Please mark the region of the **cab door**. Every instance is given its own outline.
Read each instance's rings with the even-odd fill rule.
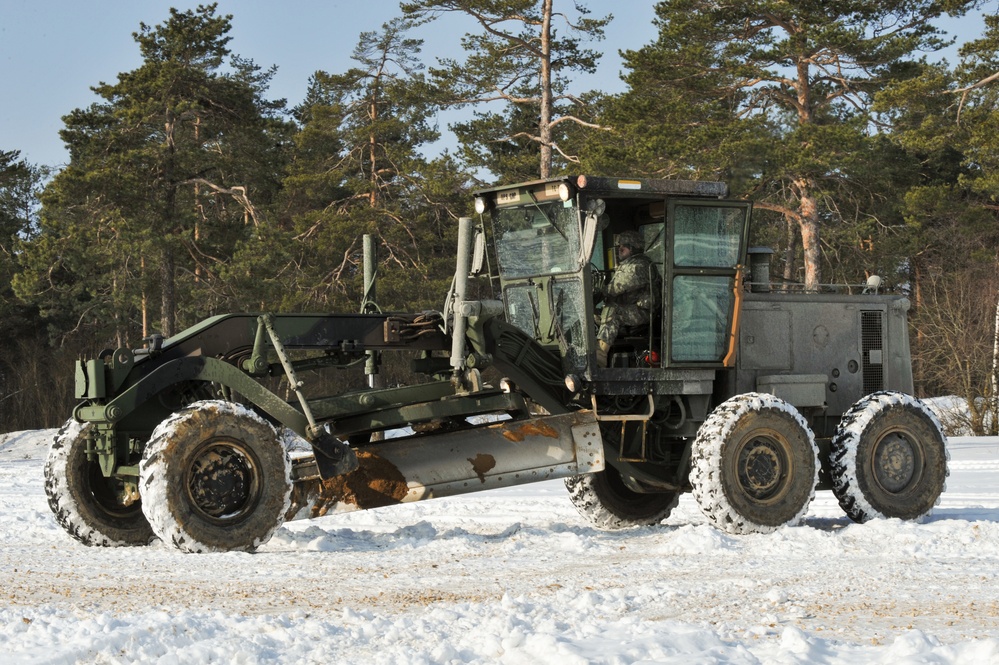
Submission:
[[[751,206],[750,202],[695,199],[674,199],[667,202],[667,231],[669,239],[664,278],[666,295],[664,328],[668,351],[668,366],[731,366],[734,362],[735,335],[741,294],[740,278],[746,254]]]

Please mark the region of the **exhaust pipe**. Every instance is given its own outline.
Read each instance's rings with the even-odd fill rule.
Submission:
[[[770,248],[762,247],[748,248],[749,261],[750,263],[750,276],[751,292],[756,293],[769,293],[771,290],[770,275],[770,260],[775,251]]]

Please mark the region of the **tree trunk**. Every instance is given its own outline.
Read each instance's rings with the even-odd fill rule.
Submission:
[[[200,183],[195,182],[194,187],[194,204],[195,208],[194,212],[195,216],[193,234],[193,242],[196,247],[200,240],[200,220],[203,214],[200,204]],[[195,144],[200,145],[200,133],[201,119],[199,117],[195,119],[194,128]],[[201,276],[201,262],[197,261],[194,268],[194,279],[195,283],[200,282]]]
[[[176,305],[175,280],[175,259],[172,248],[168,245],[163,248],[161,263],[161,332],[166,338],[175,335]]]
[[[140,261],[141,293],[141,308],[142,338],[145,339],[150,335],[149,324],[149,307],[147,287],[148,281],[147,282],[146,263],[145,256],[141,256]]]
[[[541,146],[540,153],[540,177],[543,179],[551,177],[553,158],[552,137],[551,126],[553,111],[551,71],[551,25],[553,0],[544,0],[541,35],[541,51],[540,74],[541,102],[539,125],[539,134]]]
[[[785,261],[783,273],[783,277],[786,285],[794,281],[798,233],[798,226],[795,221],[789,216],[785,216],[786,230],[786,239],[787,245],[785,251]]]
[[[924,338],[924,333],[921,325],[916,329],[915,342],[911,351],[912,365],[914,380],[914,391],[916,396],[925,395],[925,385],[922,354],[925,347]],[[918,258],[913,260],[912,283],[912,292],[914,300],[914,305],[912,309],[912,315],[919,316],[923,306],[922,275]]]
[[[991,374],[991,418],[988,424],[987,430],[990,435],[996,435],[999,431],[999,298],[997,298],[994,325],[994,341]]]
[[[800,224],[805,272],[804,287],[806,292],[814,292],[818,290],[821,276],[821,255],[819,239],[819,223],[818,204],[814,194],[814,186],[810,179],[802,178],[795,181],[800,201]]]
[[[369,178],[370,182],[369,203],[370,207],[375,208],[377,205],[377,167],[376,163],[377,159],[377,137],[372,129],[369,135],[369,157],[370,165]],[[373,128],[377,118],[377,105],[374,95],[369,104],[369,115],[370,127]]]
[[[168,237],[172,235],[171,228],[175,221],[177,189],[175,182],[175,160],[176,146],[174,133],[176,120],[172,109],[166,108],[165,138],[167,149],[163,178],[166,184],[166,189],[160,241],[163,246],[160,272],[161,280],[161,333],[166,337],[170,337],[175,333],[176,309],[176,260]]]
[[[821,254],[819,236],[819,224],[818,203],[815,195],[816,185],[810,177],[805,175],[793,179],[800,203],[800,214],[799,223],[801,230],[804,270],[804,287],[806,292],[816,292],[819,288],[821,269]],[[798,125],[804,127],[813,124],[813,115],[809,59],[801,58],[796,61],[797,77],[795,83],[797,98]],[[806,154],[810,149],[807,143],[801,146]]]

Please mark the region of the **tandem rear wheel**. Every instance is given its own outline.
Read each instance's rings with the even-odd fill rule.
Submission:
[[[735,534],[773,531],[780,526],[797,524],[808,509],[817,481],[818,458],[813,436],[805,420],[791,405],[769,394],[750,393],[729,398],[712,412],[699,429],[692,451],[691,486],[701,510],[716,527]],[[850,519],[861,523],[874,518],[920,519],[926,516],[942,495],[948,473],[945,440],[938,420],[918,399],[902,393],[886,391],[870,395],[856,402],[843,416],[833,438],[828,462],[836,498]]]
[[[693,445],[690,481],[699,507],[712,524],[726,532],[735,534],[768,533],[783,525],[796,525],[804,515],[813,497],[818,478],[818,452],[813,435],[805,420],[793,406],[771,394],[747,393],[732,397],[717,407],[700,427]]]
[[[941,427],[935,416],[917,399],[902,393],[885,391],[872,394],[858,401],[844,415],[832,440],[830,458],[834,492],[840,505],[852,520],[863,523],[873,518],[923,519],[938,502],[945,486],[948,456]]]

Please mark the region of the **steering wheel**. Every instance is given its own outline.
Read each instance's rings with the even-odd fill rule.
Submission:
[[[590,265],[591,277],[591,281],[594,292],[602,292],[608,284],[610,271],[600,269],[595,263],[591,262]]]

